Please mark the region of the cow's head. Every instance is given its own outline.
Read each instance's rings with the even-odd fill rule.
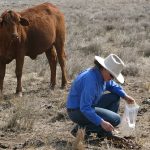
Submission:
[[[19,35],[18,30],[20,25],[23,26],[28,26],[29,24],[28,20],[22,17],[21,16],[20,14],[13,11],[6,11],[1,15],[0,20],[0,27],[5,29],[8,34],[11,38],[13,40],[19,40]]]

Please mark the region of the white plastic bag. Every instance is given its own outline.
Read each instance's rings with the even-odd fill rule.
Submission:
[[[135,128],[137,115],[139,107],[136,103],[132,104],[127,104],[126,102],[125,107],[125,109],[121,122],[120,128],[121,132],[125,135],[129,135],[133,133],[131,132],[133,132]]]

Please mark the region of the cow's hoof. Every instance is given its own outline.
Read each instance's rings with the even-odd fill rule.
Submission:
[[[63,85],[62,84],[61,89],[68,89],[68,88],[67,84]]]
[[[18,97],[22,97],[22,92],[17,92],[16,95]]]

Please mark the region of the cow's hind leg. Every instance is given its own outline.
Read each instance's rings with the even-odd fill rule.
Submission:
[[[55,50],[54,47],[50,49],[49,49],[45,52],[46,54],[46,56],[48,60],[50,67],[51,75],[50,84],[50,88],[53,89],[54,89],[54,88],[56,84],[56,73],[57,59],[57,55]]]
[[[0,100],[3,99],[3,94],[2,92],[3,88],[3,83],[6,69],[6,64],[4,64],[0,63],[0,69],[1,67],[0,74]]]
[[[55,44],[55,46],[57,53],[58,60],[61,68],[62,74],[62,85],[61,85],[63,89],[67,84],[67,80],[66,65],[66,55],[64,49],[64,44],[63,40],[57,40]]]

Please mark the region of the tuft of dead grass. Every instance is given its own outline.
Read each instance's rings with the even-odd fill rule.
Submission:
[[[72,149],[75,150],[85,150],[84,135],[85,137],[85,129],[78,129],[77,134],[77,135],[74,142],[73,141]]]
[[[7,119],[5,125],[1,128],[5,131],[18,131],[22,130],[26,131],[28,130],[32,130],[33,125],[35,120],[35,115],[33,109],[32,111],[32,107],[25,104],[23,103],[25,102],[20,99],[15,99],[14,102],[15,102],[14,104],[14,108],[9,111],[7,115]]]
[[[128,63],[123,71],[122,70],[123,75],[128,76],[139,76],[139,70],[140,72],[139,67],[137,64],[133,63],[129,63],[129,65]]]
[[[147,82],[143,83],[144,90],[145,88],[150,94],[150,82]]]
[[[141,50],[139,51],[142,51],[145,58],[146,57],[150,57],[150,42],[149,41],[145,41],[142,45],[141,43]]]

